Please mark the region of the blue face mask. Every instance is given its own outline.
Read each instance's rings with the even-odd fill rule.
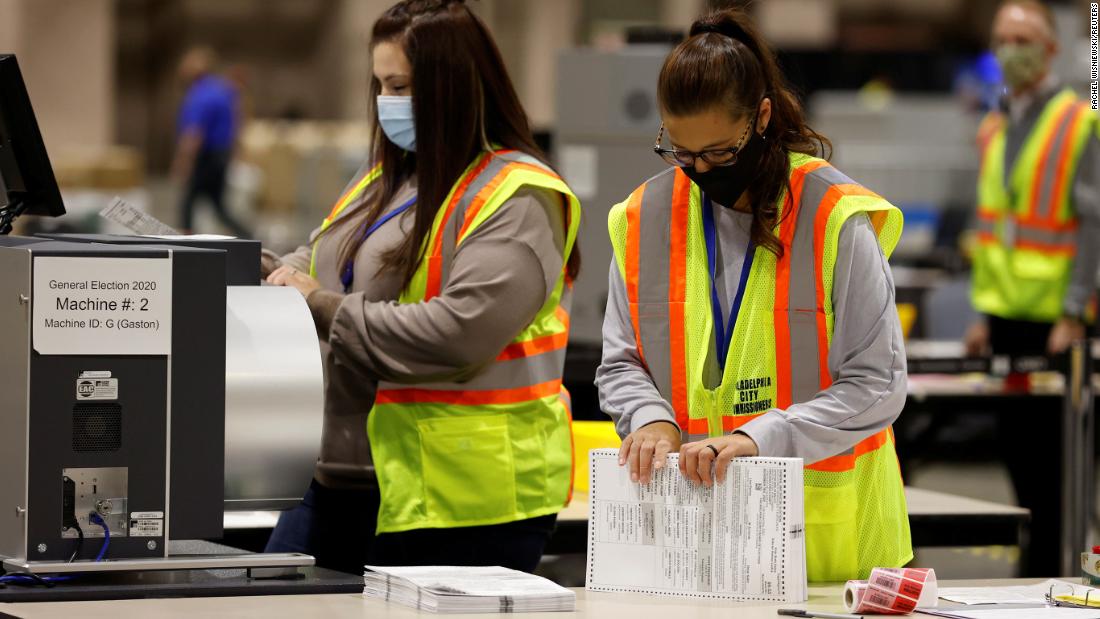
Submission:
[[[376,100],[379,121],[383,131],[391,142],[402,149],[412,152],[416,152],[415,123],[411,96],[383,96],[379,95]]]

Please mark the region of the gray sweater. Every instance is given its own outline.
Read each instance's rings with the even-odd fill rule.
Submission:
[[[894,300],[894,287],[890,269],[867,216],[857,216],[846,222],[841,231],[834,274],[833,301],[835,314],[834,335],[827,361],[834,383],[809,401],[797,403],[784,410],[773,409],[739,428],[757,443],[761,456],[801,457],[809,464],[843,452],[890,425],[900,413],[906,399],[906,365],[903,340]],[[613,418],[622,437],[654,421],[676,422],[671,406],[661,396],[639,358],[631,324],[625,284],[615,264],[611,264],[609,294],[603,329],[604,349],[596,380],[602,409]],[[717,278],[719,297],[723,302],[723,315],[728,316],[728,300],[734,298],[749,237],[751,215],[713,205],[719,238]],[[716,387],[721,377],[712,337],[705,373],[708,388]]]
[[[530,323],[552,291],[563,268],[564,228],[561,200],[544,190],[521,189],[464,240],[455,255],[450,277],[440,295],[425,303],[402,305],[395,303],[401,291],[401,275],[380,269],[383,253],[399,244],[412,227],[412,210],[383,224],[356,253],[354,279],[349,294],[344,294],[340,277],[339,252],[344,240],[360,226],[353,222],[318,237],[318,230],[311,235],[311,244],[317,239],[317,275],[322,287],[306,298],[321,337],[325,372],[325,395],[322,445],[314,477],[327,487],[353,488],[375,483],[365,424],[380,380],[408,383],[432,381],[461,381],[477,374]],[[304,246],[279,260],[308,273],[311,247]],[[414,183],[409,183],[399,191],[386,210],[395,209],[414,194]],[[361,211],[353,203],[340,217],[361,217]]]

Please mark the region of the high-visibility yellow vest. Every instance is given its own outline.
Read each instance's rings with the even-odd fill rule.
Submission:
[[[379,164],[370,168],[360,177],[354,180],[337,201],[329,214],[322,222],[319,233],[314,240],[312,248],[309,275],[316,280],[318,276],[316,268],[318,245],[321,237],[333,223],[342,211],[363,194],[368,187],[381,176],[382,170],[381,165]]]
[[[686,442],[729,433],[771,408],[783,409],[810,400],[833,382],[827,362],[833,331],[832,284],[840,230],[849,216],[868,213],[887,256],[897,243],[903,225],[900,211],[875,194],[853,182],[823,160],[799,154],[791,154],[790,192],[780,198],[783,211],[776,231],[785,251],[780,259],[764,248],[756,248],[720,384],[715,390],[705,387],[704,370],[714,332],[700,190],[680,169],[670,169],[649,180],[610,212],[609,227],[616,262],[626,284],[634,333],[640,355],[659,392],[672,407]],[[806,466],[804,479],[808,578],[813,582],[866,578],[874,566],[902,566],[912,559],[908,515],[892,431],[888,428],[860,442],[849,451]]]
[[[996,112],[986,116],[979,131],[978,141],[981,157],[978,193],[977,243],[973,258],[972,303],[981,312],[1009,319],[1053,322],[1062,315],[1062,304],[1070,281],[1076,245],[1075,238],[1078,222],[1072,203],[1072,186],[1084,147],[1096,130],[1096,120],[1088,105],[1067,89],[1052,98],[1045,107],[1010,170],[1005,169],[1006,124],[1003,114]]]
[[[367,424],[381,494],[378,533],[424,528],[448,528],[496,524],[556,513],[570,501],[572,480],[571,414],[562,376],[568,333],[572,286],[563,270],[553,291],[532,322],[479,375],[464,383],[381,384]],[[436,217],[417,271],[398,301],[403,304],[427,302],[444,291],[457,247],[522,187],[544,188],[561,194],[567,233],[563,252],[566,261],[574,248],[580,217],[580,203],[560,177],[533,157],[513,151],[502,150],[480,154],[455,184]],[[508,304],[508,298],[493,301]]]

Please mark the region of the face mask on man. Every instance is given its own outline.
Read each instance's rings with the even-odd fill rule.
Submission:
[[[749,131],[749,136],[737,153],[736,161],[733,165],[721,166],[713,166],[705,172],[699,172],[692,166],[682,168],[685,174],[713,201],[725,207],[733,208],[737,201],[757,175],[759,164],[764,152],[764,139],[753,127]]]
[[[1006,84],[1013,89],[1029,86],[1035,83],[1041,76],[1046,63],[1046,54],[1043,45],[1038,43],[1029,44],[1004,44],[995,49],[995,55],[1003,73]]]
[[[376,100],[379,122],[384,133],[393,144],[407,151],[416,152],[416,141],[415,122],[411,96],[385,96],[379,95]]]

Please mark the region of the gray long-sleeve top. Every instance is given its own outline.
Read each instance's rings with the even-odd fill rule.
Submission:
[[[331,383],[340,383],[341,397],[355,399],[356,380],[371,379],[402,383],[461,382],[477,375],[532,321],[556,285],[564,264],[565,220],[560,198],[552,191],[525,188],[515,193],[502,207],[466,237],[456,250],[448,281],[439,295],[423,303],[399,304],[394,301],[375,301],[355,293],[343,297],[332,315],[329,339],[333,359]]]
[[[328,488],[358,488],[376,483],[365,426],[379,380],[400,382],[460,381],[478,374],[534,317],[552,291],[562,270],[565,235],[562,203],[557,193],[526,187],[519,190],[464,240],[457,250],[448,283],[439,296],[426,303],[400,305],[395,302],[401,292],[401,275],[384,267],[383,256],[398,245],[412,229],[412,211],[387,222],[361,246],[355,257],[354,279],[349,293],[343,293],[339,258],[344,242],[359,229],[356,224],[337,227],[323,236],[315,229],[308,245],[282,257],[266,252],[264,270],[269,271],[283,263],[308,273],[313,243],[317,245],[317,277],[322,286],[306,298],[321,337],[325,371],[324,423],[321,450],[314,476]],[[386,206],[387,213],[415,194],[415,183],[409,181]],[[356,217],[356,208],[350,207],[338,217]]]
[[[785,410],[772,409],[738,429],[756,442],[761,456],[802,458],[809,464],[843,452],[890,425],[900,413],[906,399],[906,365],[902,333],[896,311],[892,275],[868,218],[861,214],[848,220],[842,228],[834,273],[833,300],[835,314],[834,335],[827,362],[834,383],[807,402],[796,403]],[[661,396],[639,358],[631,324],[625,284],[614,262],[610,269],[610,285],[603,329],[603,355],[596,379],[602,410],[614,418],[621,437],[656,421],[676,422],[671,406]],[[719,239],[717,285],[724,315],[728,316],[728,300],[734,298],[749,238],[751,215],[713,205]],[[705,372],[708,389],[716,386],[721,377],[712,337]]]
[[[1078,219],[1078,227],[1076,235],[1076,251],[1070,283],[1063,301],[1063,311],[1066,315],[1079,316],[1083,314],[1091,296],[1096,289],[1097,273],[1100,267],[1100,213],[1100,141],[1094,132],[1088,139],[1077,166],[1071,191],[1071,205]],[[1049,77],[1037,93],[1006,100],[1004,104],[1007,121],[1005,155],[1005,179],[1049,101],[1061,91],[1063,86],[1055,77]]]

